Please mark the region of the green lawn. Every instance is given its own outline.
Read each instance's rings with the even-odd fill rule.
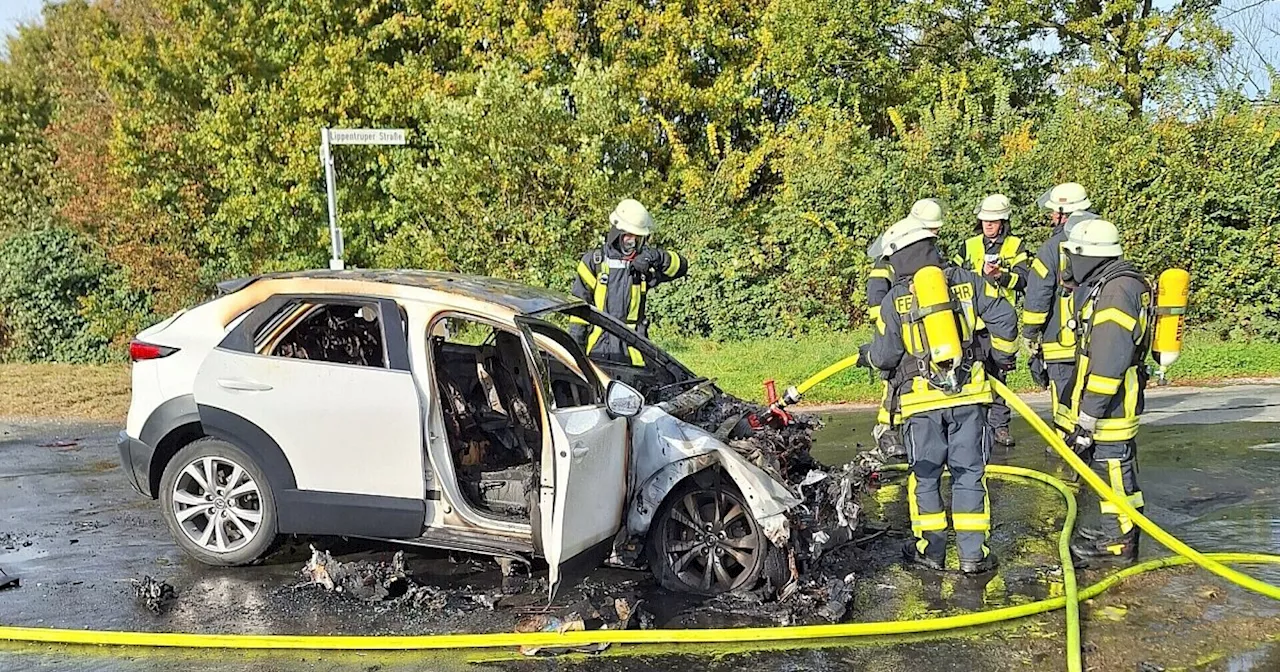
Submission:
[[[716,342],[704,339],[659,338],[660,344],[694,371],[717,379],[723,389],[744,399],[764,400],[763,380],[776,379],[780,392],[855,351],[858,345],[868,340],[867,331],[804,336],[793,339],[762,339],[737,342]],[[1223,342],[1207,335],[1192,332],[1189,336],[1181,358],[1172,366],[1169,374],[1173,384],[1210,383],[1232,378],[1280,376],[1280,343],[1260,342],[1245,343]],[[829,379],[811,390],[804,401],[811,403],[869,402],[879,400],[879,382],[871,379],[867,369],[850,369]],[[1034,390],[1026,370],[1025,357],[1020,356],[1019,367],[1011,380],[1014,390]]]

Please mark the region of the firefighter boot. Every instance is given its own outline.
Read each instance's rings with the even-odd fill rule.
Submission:
[[[909,563],[933,570],[938,571],[945,571],[944,560],[933,558],[920,551],[918,547],[919,540],[915,539],[910,539],[904,545],[902,550],[904,558]]]
[[[1092,540],[1080,537],[1069,546],[1076,567],[1082,569],[1116,565],[1128,565],[1137,560],[1140,535],[1136,529],[1117,538],[1100,536]]]
[[[963,573],[970,575],[986,573],[992,571],[998,567],[998,560],[996,556],[993,552],[988,552],[985,558],[975,560],[961,559],[960,564],[960,568]]]

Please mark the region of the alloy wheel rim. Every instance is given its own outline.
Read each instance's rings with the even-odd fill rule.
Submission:
[[[740,587],[752,574],[762,551],[758,526],[740,499],[723,489],[713,490],[708,489],[690,492],[673,506],[664,525],[665,551],[670,568],[683,584],[703,592],[726,592]]]
[[[172,509],[177,523],[187,538],[202,548],[215,553],[233,552],[245,546],[255,538],[262,523],[262,502],[260,488],[246,469],[228,458],[205,455],[189,463],[180,473],[173,487]]]

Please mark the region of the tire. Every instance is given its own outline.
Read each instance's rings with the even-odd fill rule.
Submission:
[[[650,526],[646,548],[649,567],[661,586],[671,591],[707,595],[754,589],[764,578],[770,578],[777,587],[781,553],[768,539],[748,508],[742,495],[731,483],[723,482],[719,485],[702,483],[697,476],[687,479],[668,494]]]
[[[220,439],[202,438],[179,450],[167,465],[160,486],[162,512],[172,536],[182,550],[202,563],[217,566],[233,566],[249,564],[267,553],[275,542],[278,526],[274,496],[265,474],[249,455],[239,448]],[[206,487],[210,468],[218,484],[211,493]]]

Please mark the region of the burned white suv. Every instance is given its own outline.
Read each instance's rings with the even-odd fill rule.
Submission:
[[[266,553],[280,534],[313,534],[389,539],[522,561],[543,556],[549,566],[551,588],[606,561],[648,566],[668,588],[712,593],[752,586],[785,567],[792,512],[801,502],[791,488],[710,433],[680,419],[720,392],[618,321],[569,296],[498,279],[412,271],[311,271],[224,282],[222,296],[144,330],[132,344],[133,396],[126,430],[118,438],[123,469],[138,492],[159,500],[173,537],[186,553],[212,566],[248,564]],[[572,318],[608,330],[643,353],[643,366],[589,361],[564,329]]]

